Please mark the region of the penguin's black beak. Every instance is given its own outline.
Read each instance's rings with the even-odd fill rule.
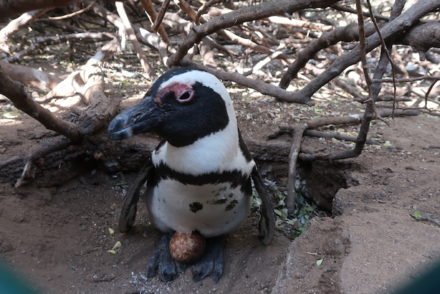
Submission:
[[[162,108],[158,107],[153,98],[148,96],[136,105],[125,110],[112,119],[108,128],[108,133],[111,139],[116,140],[120,140],[128,138],[135,134],[152,131],[158,126],[161,120],[162,112]]]

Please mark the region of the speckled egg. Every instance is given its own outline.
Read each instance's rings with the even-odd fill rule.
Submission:
[[[204,252],[206,243],[205,238],[197,232],[189,233],[185,233],[175,232],[170,241],[169,246],[171,255],[176,261],[184,263],[191,263],[196,261],[201,258]]]

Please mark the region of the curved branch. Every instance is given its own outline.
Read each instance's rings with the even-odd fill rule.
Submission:
[[[12,1],[0,0],[0,21],[4,18],[10,17],[12,15],[38,9],[48,8],[61,7],[69,4],[73,0],[20,0]]]
[[[83,138],[77,126],[69,122],[59,119],[48,110],[36,103],[26,92],[23,85],[10,79],[0,67],[0,93],[4,95],[11,100],[16,107],[36,119],[48,129],[55,131],[69,138],[74,142],[78,142]]]
[[[195,27],[178,49],[168,60],[168,66],[177,66],[191,47],[202,40],[206,36],[219,30],[253,20],[257,20],[274,15],[278,15],[286,13],[291,13],[306,8],[326,7],[339,1],[337,0],[294,0],[283,0],[279,1],[266,2],[256,6],[248,6],[214,18],[205,24]]]
[[[303,68],[309,60],[313,58],[320,50],[327,48],[341,41],[346,42],[358,41],[359,39],[358,28],[356,23],[352,23],[344,27],[339,27],[330,32],[326,32],[319,38],[313,41],[305,48],[298,53],[295,60],[288,68],[285,74],[283,75],[279,84],[280,88],[286,89],[291,81],[293,79],[298,75],[299,70]],[[375,32],[374,27],[372,23],[368,23],[365,27],[365,31],[367,36],[368,36]]]
[[[311,98],[320,88],[339,75],[344,69],[353,64],[359,62],[360,58],[360,50],[358,45],[354,49],[335,60],[332,65],[321,74],[309,83],[302,89],[294,93],[295,99],[306,101],[311,99]],[[381,30],[382,35],[385,40],[411,27],[422,17],[430,12],[440,8],[440,2],[436,1],[420,1],[416,3],[397,18],[383,26]],[[368,52],[380,45],[381,41],[377,33],[376,33],[366,38],[366,51]]]
[[[183,60],[180,65],[186,66],[190,66],[204,70],[213,74],[222,80],[231,81],[246,87],[254,89],[263,94],[268,95],[274,97],[278,100],[293,103],[306,104],[310,101],[305,100],[297,99],[293,96],[294,92],[290,92],[268,83],[259,80],[253,79],[248,78],[238,73],[232,72],[227,72],[222,70],[200,65],[187,60]]]

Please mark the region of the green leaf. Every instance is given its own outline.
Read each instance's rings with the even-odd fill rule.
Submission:
[[[415,210],[411,215],[414,219],[419,220],[422,218],[422,212],[418,210]]]

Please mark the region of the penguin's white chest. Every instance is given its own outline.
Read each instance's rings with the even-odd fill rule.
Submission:
[[[222,183],[199,185],[182,184],[182,183],[173,179],[164,179],[159,181],[156,187],[151,191],[152,195],[148,195],[147,205],[154,223],[161,231],[169,231],[171,230],[188,233],[196,230],[206,237],[211,237],[225,234],[233,230],[247,217],[250,206],[250,197],[241,191],[241,186],[232,187],[230,183]]]

